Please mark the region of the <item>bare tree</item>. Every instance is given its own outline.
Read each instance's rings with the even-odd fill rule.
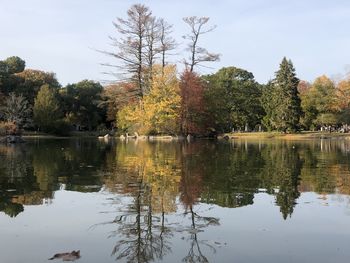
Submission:
[[[189,67],[189,71],[192,72],[195,66],[200,64],[203,62],[211,62],[218,61],[220,57],[220,54],[212,53],[208,52],[205,48],[198,46],[198,41],[200,36],[204,34],[208,33],[214,30],[217,26],[213,26],[208,29],[204,29],[205,25],[209,22],[209,17],[200,17],[192,16],[183,18],[185,23],[190,26],[191,32],[183,37],[185,39],[189,41],[187,49],[190,53],[190,60],[185,60],[186,67]]]
[[[167,63],[166,62],[166,57],[168,54],[168,52],[175,49],[177,45],[175,39],[170,36],[172,32],[172,28],[173,26],[169,24],[163,19],[159,19],[160,35],[160,41],[159,52],[161,55],[161,62],[163,70]]]
[[[10,93],[8,97],[5,99],[4,106],[0,108],[0,112],[2,113],[0,117],[9,122],[15,122],[18,127],[22,128],[24,124],[29,124],[31,121],[29,117],[31,114],[32,109],[31,108],[27,100],[21,95],[17,95],[14,93]]]
[[[127,19],[119,18],[113,23],[120,36],[119,38],[114,37],[110,37],[113,41],[112,45],[116,47],[117,52],[102,52],[118,59],[121,63],[117,65],[105,64],[107,66],[111,66],[117,68],[117,74],[118,80],[125,83],[125,81],[134,83],[138,90],[136,96],[143,97],[149,90],[153,74],[152,69],[157,60],[161,57],[163,68],[166,64],[166,55],[168,51],[174,49],[175,45],[175,41],[169,36],[172,27],[162,19],[158,19],[152,15],[151,10],[144,5],[138,4],[131,6],[127,13]]]
[[[117,49],[117,52],[103,52],[114,57],[121,61],[122,65],[114,66],[121,71],[122,75],[127,75],[127,79],[137,84],[139,94],[138,95],[142,97],[145,93],[143,68],[145,64],[144,54],[146,45],[147,26],[152,19],[152,13],[148,7],[140,4],[136,4],[131,6],[127,13],[127,19],[117,18],[117,21],[113,23],[118,32],[122,36],[118,38],[111,37],[113,44]]]
[[[152,70],[156,59],[159,52],[158,51],[158,47],[160,40],[160,26],[159,21],[155,18],[157,17],[151,17],[148,22],[146,26],[146,43],[145,54],[146,66],[144,70],[145,72],[145,82],[146,90],[148,93],[150,86],[150,82],[151,84],[153,76],[153,72]]]

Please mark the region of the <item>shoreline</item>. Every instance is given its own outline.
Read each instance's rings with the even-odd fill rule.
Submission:
[[[350,139],[350,133],[339,133],[335,132],[331,133],[323,132],[305,132],[297,133],[285,134],[278,132],[244,132],[240,133],[227,133],[218,135],[216,139],[213,139],[219,141],[226,140],[226,141],[238,139],[259,140],[263,139],[266,140],[303,140],[326,139]],[[25,139],[59,139],[82,138],[90,138],[103,139],[95,133],[89,132],[74,133],[68,136],[61,136],[50,134],[42,133],[38,133],[24,132],[21,137]],[[156,136],[140,136],[137,138],[131,137],[126,140],[162,141],[178,141],[187,140],[185,137],[181,136],[160,135]],[[111,139],[125,140],[116,135],[108,137]],[[195,140],[207,140],[210,138],[206,138],[195,138]],[[0,139],[6,137],[4,136],[0,136]]]
[[[270,140],[274,139],[291,140],[302,140],[325,139],[350,139],[350,133],[341,133],[335,132],[331,133],[323,132],[305,132],[297,133],[285,134],[278,132],[248,132],[246,133],[228,133],[218,136],[218,140],[223,140],[246,139],[250,139],[254,140],[259,139],[265,139]]]

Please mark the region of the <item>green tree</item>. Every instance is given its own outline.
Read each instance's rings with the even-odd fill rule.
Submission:
[[[62,99],[64,104],[64,110],[66,117],[69,122],[77,127],[77,129],[81,128],[85,128],[91,131],[92,129],[97,127],[100,122],[104,120],[106,114],[105,109],[100,107],[101,101],[101,93],[103,89],[100,83],[89,80],[84,80],[74,84],[70,84],[65,87],[61,92]]]
[[[261,91],[259,84],[255,81],[252,73],[242,69],[234,67],[221,68],[216,74],[203,77],[207,82],[207,87],[205,93],[205,99],[209,116],[211,116],[213,127],[220,132],[229,132],[234,128],[243,129],[247,125],[253,129],[256,125],[260,123],[264,111],[260,103]]]
[[[42,86],[46,84],[53,88],[60,88],[60,85],[54,73],[46,72],[38,70],[27,69],[23,71],[14,75],[11,80],[12,84],[11,83],[12,91],[18,94],[22,94],[28,101],[32,105],[34,105],[34,100]]]
[[[0,105],[1,103],[1,98],[5,92],[5,84],[8,77],[7,67],[5,63],[2,61],[0,61]]]
[[[336,124],[338,119],[337,112],[343,103],[341,101],[337,102],[337,90],[335,86],[334,82],[324,75],[315,80],[309,89],[301,94],[301,103],[303,110],[305,114],[302,120],[303,125],[308,129],[310,128]],[[340,88],[339,93],[340,95]]]
[[[40,128],[38,129],[48,132],[55,130],[55,125],[61,116],[60,106],[57,97],[58,94],[56,90],[48,85],[43,85],[38,93],[34,103],[34,108],[33,108],[35,124]]]
[[[263,108],[265,112],[265,114],[262,120],[262,124],[270,131],[275,129],[274,120],[273,118],[275,109],[276,108],[278,104],[277,99],[274,95],[273,97],[274,91],[274,86],[271,80],[268,83],[262,86],[262,95],[260,100]]]
[[[2,61],[0,61],[0,93],[7,95],[12,91],[13,91],[14,81],[13,83],[14,75],[14,74],[19,73],[23,71],[25,67],[25,61],[20,58],[16,56],[14,56],[6,59]]]
[[[295,70],[291,60],[288,60],[284,57],[280,65],[280,69],[275,73],[275,78],[272,82],[268,87],[268,93],[267,97],[270,102],[268,105],[263,104],[263,106],[269,115],[268,126],[274,129],[285,132],[291,131],[294,132],[300,129],[299,121],[302,114],[301,103],[300,99],[298,95],[298,86],[299,80],[296,76]],[[266,99],[266,92],[265,97]]]
[[[11,56],[13,57],[8,57],[7,59],[3,61],[7,66],[7,70],[9,74],[19,73],[23,71],[24,71],[25,67],[25,61],[20,58],[17,56]]]

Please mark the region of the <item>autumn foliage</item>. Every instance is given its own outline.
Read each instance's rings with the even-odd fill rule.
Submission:
[[[121,130],[129,132],[137,132],[141,134],[178,134],[180,129],[179,125],[180,111],[180,106],[181,100],[179,92],[179,83],[176,74],[176,67],[173,65],[169,65],[163,68],[157,64],[153,69],[153,77],[149,93],[142,98],[131,101],[124,107],[121,108],[117,115],[118,126]]]
[[[200,77],[196,73],[186,70],[181,76],[180,84],[181,98],[181,130],[183,134],[202,134],[205,130],[203,121],[204,115],[204,86],[202,81]]]

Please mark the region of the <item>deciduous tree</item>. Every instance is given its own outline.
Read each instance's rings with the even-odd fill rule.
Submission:
[[[27,69],[23,71],[14,75],[13,86],[13,91],[17,94],[22,94],[28,101],[32,106],[34,103],[34,99],[36,98],[37,94],[42,86],[46,84],[53,88],[57,89],[61,87],[54,73],[41,71],[41,70]]]
[[[203,77],[207,82],[205,94],[205,98],[208,114],[211,118],[211,123],[216,130],[222,132],[230,132],[232,128],[244,130],[245,126],[249,126],[251,128],[260,123],[264,112],[260,102],[261,90],[258,83],[254,79],[253,74],[245,70],[233,67],[221,68],[217,73]]]
[[[201,134],[205,131],[204,122],[204,115],[205,111],[204,104],[204,86],[203,82],[199,76],[195,73],[188,70],[185,70],[182,74],[180,79],[181,109],[181,132],[186,135],[191,134],[195,135],[197,134]]]
[[[19,57],[17,56],[11,56],[13,57],[9,57],[3,61],[6,64],[7,68],[7,72],[10,74],[19,73],[23,71],[24,71],[25,67],[25,61]]]
[[[151,11],[146,5],[136,4],[131,6],[127,12],[127,19],[118,18],[114,25],[121,37],[117,38],[111,37],[113,44],[116,48],[116,52],[105,52],[108,54],[118,59],[122,64],[114,66],[121,72],[117,77],[123,81],[125,80],[134,82],[138,88],[138,95],[142,97],[147,92],[145,88],[144,70],[145,62],[145,54],[147,30],[151,21],[155,22]]]
[[[137,100],[121,109],[118,113],[118,125],[122,130],[130,132],[137,132],[141,134],[177,134],[180,129],[179,121],[181,100],[178,80],[176,76],[176,67],[173,65],[168,65],[163,69],[161,65],[156,65],[154,68],[154,76],[149,94],[145,95],[141,101]]]
[[[163,70],[166,65],[167,65],[167,61],[166,59],[169,54],[168,52],[175,49],[177,45],[175,40],[172,36],[171,38],[172,28],[173,26],[169,24],[163,19],[159,19],[159,26],[160,30],[159,35],[160,44],[158,48],[159,51],[161,55],[161,63]]]
[[[341,102],[337,104],[336,88],[334,82],[330,79],[324,75],[319,77],[314,81],[309,89],[301,94],[301,103],[304,113],[304,117],[302,118],[302,122],[306,129],[327,125],[336,124],[337,120],[336,114],[339,109]]]
[[[2,113],[0,117],[4,119],[6,121],[15,123],[19,128],[21,128],[26,125],[30,125],[31,123],[30,114],[31,116],[31,108],[28,102],[25,98],[25,97],[21,95],[17,95],[14,93],[10,93],[6,98],[0,112]]]
[[[205,27],[209,20],[209,17],[200,17],[192,16],[183,18],[183,20],[190,28],[190,32],[182,37],[188,41],[187,49],[190,53],[189,59],[185,59],[185,64],[190,72],[193,72],[195,66],[197,66],[205,62],[209,62],[218,61],[221,55],[214,53],[210,53],[204,48],[199,46],[199,39],[201,35],[208,33],[214,30],[215,26],[210,27],[206,29]]]
[[[63,99],[66,117],[69,122],[74,125],[79,129],[80,127],[88,129],[90,131],[94,128],[96,128],[100,121],[102,121],[105,117],[105,107],[100,108],[101,100],[101,95],[103,88],[100,83],[94,81],[88,80],[84,80],[77,83],[68,85],[61,91],[61,95]]]
[[[164,69],[158,64],[154,69],[154,75],[150,92],[144,99],[144,103],[143,103],[145,114],[150,127],[150,130],[157,134],[177,134],[180,129],[179,125],[180,109],[181,98],[180,97],[179,82],[176,76],[177,71],[175,65],[167,65]]]
[[[48,85],[43,85],[40,89],[35,99],[33,111],[34,115],[34,123],[38,126],[40,130],[47,132],[53,131],[55,129],[55,125],[61,116],[62,112],[60,111],[60,107],[58,99],[57,100],[58,93],[56,89],[52,88]]]

